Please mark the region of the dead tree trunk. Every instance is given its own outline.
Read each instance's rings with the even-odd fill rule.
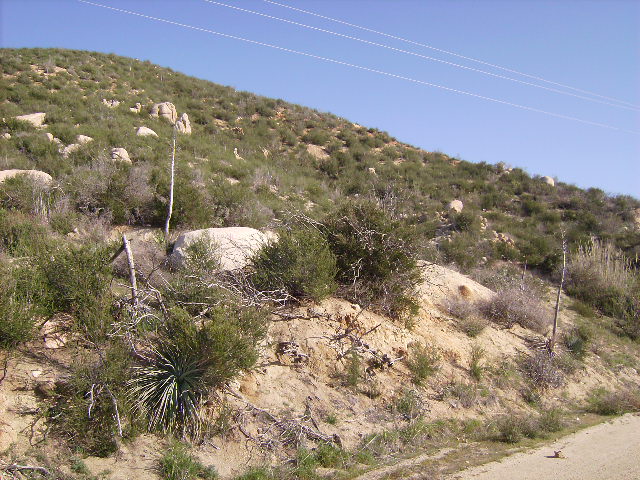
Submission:
[[[562,243],[563,259],[563,263],[560,282],[558,287],[555,310],[553,325],[552,336],[549,345],[549,351],[553,356],[556,340],[558,319],[560,308],[561,293],[563,288],[564,281],[566,272],[566,262],[567,244],[563,231],[562,233]]]
[[[133,304],[136,305],[138,301],[137,290],[137,285],[135,268],[133,256],[128,240],[125,234],[123,234],[123,247],[126,253],[129,271],[130,280],[131,286],[131,295]]]
[[[165,224],[164,232],[165,240],[169,239],[168,238],[173,207],[174,193],[174,180],[175,164],[176,142],[176,130],[175,126],[173,130],[172,149],[171,165],[170,186],[169,199],[168,212]]]

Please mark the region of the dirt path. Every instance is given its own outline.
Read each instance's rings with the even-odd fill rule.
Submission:
[[[560,439],[549,445],[508,457],[499,462],[494,462],[450,476],[450,480],[540,480],[544,479],[565,480],[640,480],[640,415],[629,414],[609,422],[601,424]],[[565,458],[548,458],[560,450]]]

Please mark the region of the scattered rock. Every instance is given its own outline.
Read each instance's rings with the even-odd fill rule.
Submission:
[[[460,213],[463,209],[463,202],[457,199],[452,201],[447,205],[447,209],[455,211],[456,213]]]
[[[513,247],[515,247],[515,243],[513,239],[507,234],[503,233],[499,233],[495,231],[493,231],[494,242],[499,242],[504,243]]]
[[[15,118],[18,120],[30,123],[31,124],[36,127],[40,127],[43,125],[46,115],[46,113],[39,112],[41,113],[36,113],[17,116]]]
[[[192,131],[190,121],[188,116],[187,113],[183,113],[180,117],[178,121],[176,123],[176,127],[179,133],[185,134],[187,135],[191,135]]]
[[[129,110],[134,113],[140,113],[142,109],[142,107],[141,103],[137,102],[134,107],[130,107]]]
[[[0,138],[5,139],[11,139],[11,135],[7,132],[3,133],[0,137]]]
[[[555,186],[555,181],[552,177],[548,176],[543,176],[541,179],[548,185],[549,185],[553,187]]]
[[[45,135],[47,139],[51,142],[54,142],[54,138],[53,134],[52,134],[48,132],[46,132]]]
[[[138,136],[153,136],[158,137],[157,133],[153,130],[147,127],[143,126],[142,126],[137,129],[136,134]]]
[[[238,149],[236,148],[234,148],[234,155],[237,160],[244,160],[243,157],[240,156],[238,152]]]
[[[202,240],[208,242],[220,261],[221,270],[233,270],[246,266],[250,257],[263,245],[270,240],[268,235],[255,229],[247,227],[228,227],[226,228],[212,228],[192,231],[181,234],[176,241],[171,258],[172,264],[177,267],[184,266],[188,254],[187,249],[196,242]]]
[[[77,143],[82,145],[90,142],[93,141],[93,138],[85,135],[78,135],[76,139],[76,141]]]
[[[52,182],[52,178],[48,173],[37,170],[29,170],[11,169],[7,170],[0,171],[0,183],[7,179],[12,178],[19,175],[28,175],[35,179],[44,184],[48,184]]]
[[[315,158],[319,160],[325,160],[329,158],[330,157],[321,146],[310,144],[309,143],[306,147],[308,153]]]
[[[78,143],[74,143],[66,146],[67,147],[62,148],[61,153],[64,158],[68,158],[70,154],[78,150],[81,146],[82,145]]]
[[[132,163],[132,162],[126,149],[118,147],[117,148],[113,148],[111,151],[111,159],[115,161],[123,161],[128,163]]]
[[[370,167],[369,166],[368,171],[369,173],[375,176],[377,176],[377,173],[375,169],[376,168]]]
[[[155,117],[160,117],[168,120],[171,124],[175,124],[177,118],[177,114],[175,106],[169,102],[164,102],[162,103],[154,104],[151,109],[150,116]]]
[[[120,103],[119,101],[114,99],[110,100],[104,99],[103,97],[102,102],[103,104],[110,108],[116,108]]]

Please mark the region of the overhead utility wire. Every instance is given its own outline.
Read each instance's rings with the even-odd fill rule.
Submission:
[[[352,36],[312,26],[286,19],[243,8],[227,4],[213,0],[203,0],[204,2],[251,14],[286,23],[317,31],[378,47],[436,62],[490,76],[542,89],[560,94],[610,106],[629,110],[640,111],[640,108],[626,106],[573,93],[568,92],[554,88],[540,85],[533,83],[463,65],[402,49]]]
[[[422,43],[362,26],[295,7],[270,0],[262,0],[263,2],[278,6],[302,13],[320,18],[351,27],[407,43],[426,48],[491,67],[533,79],[539,81],[593,96],[620,103],[636,108],[640,108],[640,106],[626,101],[606,96],[582,89],[553,81],[537,76],[474,58],[466,56],[453,52],[435,47],[431,45]]]
[[[517,104],[502,100],[423,81],[404,76],[391,73],[312,54],[274,45],[195,26],[114,7],[109,6],[85,0],[77,0],[78,2],[114,11],[144,18],[222,37],[271,48],[281,51],[295,54],[361,70],[411,82],[473,97],[525,110],[544,114],[555,117],[578,122],[612,130],[615,130],[640,136],[640,132],[628,130],[613,126],[534,108]]]

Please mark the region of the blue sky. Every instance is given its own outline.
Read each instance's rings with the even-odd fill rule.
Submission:
[[[199,0],[93,0],[98,3],[300,51],[504,101],[622,129],[616,130],[542,114],[411,82],[84,4],[74,0],[0,0],[1,29],[0,42],[3,47],[62,47],[114,53],[150,61],[195,76],[241,89],[335,113],[359,124],[386,130],[399,139],[431,151],[438,150],[470,161],[503,162],[526,169],[531,174],[550,175],[582,187],[594,186],[613,194],[622,193],[640,197],[640,133],[640,118],[639,108],[619,108],[529,86],[276,21]],[[590,1],[478,0],[472,1],[380,0],[276,0],[286,4],[609,97],[636,105],[640,105],[640,1]],[[559,87],[298,12],[259,0],[219,0],[225,3],[448,61],[553,88]],[[563,89],[571,93],[601,100],[606,99]]]

